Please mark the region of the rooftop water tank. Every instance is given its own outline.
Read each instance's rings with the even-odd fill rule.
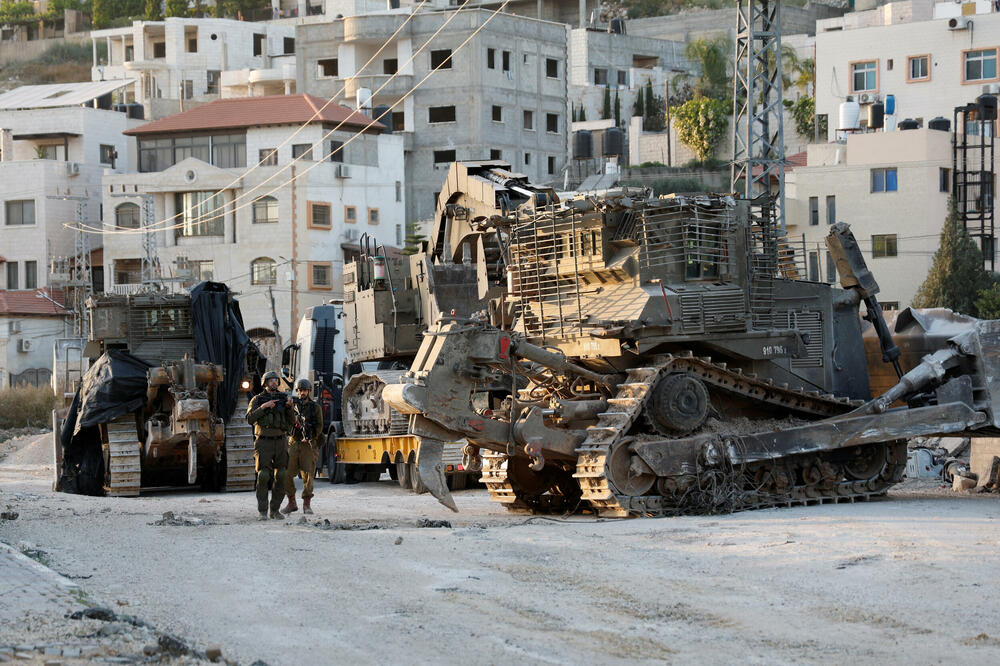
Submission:
[[[591,131],[587,130],[580,130],[574,133],[573,155],[575,159],[591,159],[593,156],[593,137]]]
[[[940,116],[928,121],[927,126],[929,129],[950,132],[950,120]]]
[[[374,108],[372,117],[387,128],[386,132],[391,134],[394,130],[391,109],[390,105],[377,105]]]
[[[885,100],[884,107],[884,111],[885,115],[893,115],[896,113],[895,104],[895,96],[892,94],[887,94]]]
[[[882,129],[884,125],[884,105],[880,102],[876,102],[868,106],[868,128],[874,130]]]
[[[919,123],[913,119],[908,118],[904,120],[899,122],[898,125],[899,130],[914,130],[919,128]]]
[[[997,114],[998,104],[996,95],[985,94],[979,96],[976,101],[979,111],[980,120],[988,121],[997,120]]]
[[[859,128],[860,107],[859,103],[849,96],[846,100],[840,104],[839,111],[839,122],[838,129],[847,130]]]
[[[619,156],[624,155],[624,133],[622,129],[615,127],[605,129],[603,140],[603,152],[605,156]]]

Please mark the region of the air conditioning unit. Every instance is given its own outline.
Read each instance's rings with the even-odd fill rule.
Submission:
[[[18,351],[24,353],[29,352],[34,350],[35,346],[35,341],[28,339],[20,339],[18,342]]]
[[[338,178],[345,179],[350,178],[350,166],[342,164],[338,164],[336,170],[336,177]]]
[[[961,16],[959,17],[953,17],[948,20],[948,30],[967,30],[972,22],[968,17]]]
[[[9,322],[9,334],[15,334],[20,333],[22,329],[21,321],[17,320],[13,320]]]
[[[360,233],[358,229],[344,229],[344,236],[345,240],[350,241],[356,241],[360,238]]]
[[[879,101],[878,95],[875,93],[861,93],[858,97],[859,104],[871,104]]]
[[[66,164],[67,174],[71,176],[76,176],[80,174],[81,165],[76,162],[67,162]]]

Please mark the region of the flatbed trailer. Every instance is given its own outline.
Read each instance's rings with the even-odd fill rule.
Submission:
[[[338,437],[327,449],[327,475],[331,483],[345,483],[369,481],[377,481],[386,470],[401,487],[420,493],[425,491],[416,472],[417,457],[419,449],[419,439],[413,435],[352,436]],[[479,481],[480,470],[468,468],[463,460],[464,442],[452,442],[445,445],[442,461],[445,467],[446,479],[451,490],[459,490]]]

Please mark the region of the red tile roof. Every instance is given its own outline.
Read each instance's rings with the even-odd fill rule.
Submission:
[[[784,169],[786,173],[792,171],[798,167],[807,166],[807,151],[803,151],[798,153],[790,155],[786,155],[784,162]],[[762,166],[758,165],[753,167],[752,172],[755,175],[759,175],[762,171]]]
[[[128,135],[146,135],[193,131],[235,129],[270,125],[301,124],[309,122],[336,124],[343,122],[342,129],[378,133],[387,128],[379,122],[367,127],[373,121],[362,113],[308,94],[221,99],[124,131]]]
[[[61,303],[65,301],[61,290],[33,289],[31,290],[0,290],[0,315],[68,316],[71,312],[58,306],[50,300],[38,295],[39,291],[45,292],[52,298]]]

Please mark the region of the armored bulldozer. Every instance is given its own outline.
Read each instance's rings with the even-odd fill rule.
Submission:
[[[401,486],[421,492],[424,488],[416,471],[419,443],[409,430],[409,417],[385,403],[381,396],[386,385],[398,382],[412,363],[425,331],[444,313],[465,317],[486,306],[488,294],[477,271],[497,262],[502,250],[485,236],[486,243],[470,247],[484,259],[481,263],[439,262],[439,250],[407,256],[393,253],[365,234],[360,241],[360,257],[345,267],[344,290],[344,336],[347,361],[354,370],[348,378],[343,391],[343,435],[337,443],[339,464],[350,466],[340,475],[360,480],[369,476],[376,478],[385,465]],[[451,165],[436,206],[438,219],[456,219],[462,226],[503,215],[521,205],[540,205],[557,200],[552,190],[532,185],[525,176],[513,173],[509,164],[501,161],[459,162]],[[481,458],[465,454],[465,441],[460,437],[445,443],[442,464],[448,487],[461,488],[480,474]]]
[[[456,507],[440,479],[439,442],[463,438],[484,453],[483,479],[493,499],[512,509],[569,511],[582,507],[606,516],[648,516],[830,501],[855,501],[879,495],[903,478],[907,437],[965,432],[992,433],[1000,426],[995,383],[1000,322],[951,319],[912,310],[897,317],[894,325],[909,336],[902,355],[876,301],[878,289],[846,224],[834,225],[828,241],[843,288],[799,279],[767,197],[751,202],[713,194],[651,198],[645,192],[624,191],[515,208],[485,220],[440,219],[430,244],[438,262],[474,265],[481,292],[496,295],[480,313],[444,316],[425,334],[411,367],[399,383],[387,385],[381,395],[398,412],[411,415],[411,432],[420,438],[419,475],[430,491],[449,507]],[[870,349],[876,349],[893,380],[873,400],[860,309],[864,301]],[[482,247],[504,249],[488,266]]]
[[[103,492],[112,496],[136,496],[142,488],[198,484],[210,490],[250,490],[253,484],[252,436],[245,420],[245,396],[252,382],[246,374],[245,355],[249,340],[244,337],[234,348],[225,341],[228,333],[242,332],[242,322],[230,321],[234,311],[217,307],[229,297],[224,285],[202,286],[195,288],[204,300],[196,310],[191,294],[171,294],[153,291],[131,295],[103,295],[87,301],[90,336],[86,351],[92,362],[65,422],[55,434],[57,457],[62,454],[62,471],[56,489],[83,493]],[[206,357],[214,335],[219,359],[195,361]]]

